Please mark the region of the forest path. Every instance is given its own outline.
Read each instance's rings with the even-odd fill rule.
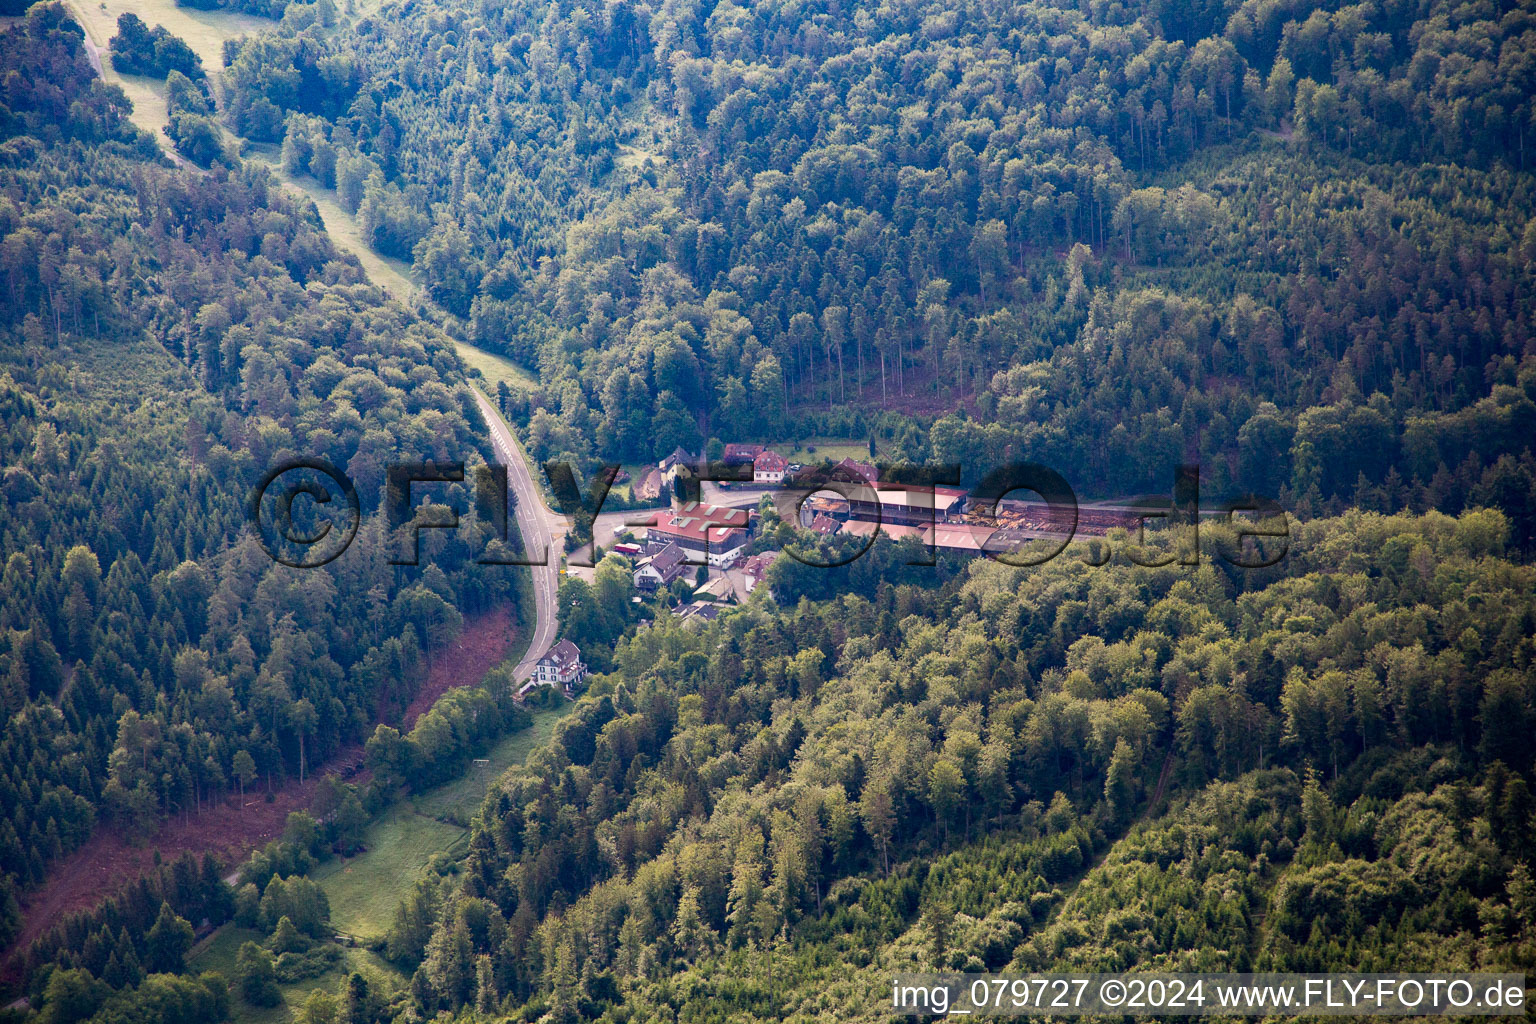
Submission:
[[[1123,840],[1139,825],[1152,819],[1159,804],[1166,794],[1168,784],[1171,778],[1174,761],[1174,750],[1171,745],[1164,757],[1157,782],[1145,808],[1127,828],[1121,832],[1089,861],[1069,884],[1061,888],[1063,897],[1050,911],[1046,921],[1040,925],[1057,922],[1085,880],[1103,865],[1119,843]],[[1016,947],[1014,957],[1019,954]]]
[[[64,0],[69,13],[85,32],[85,48],[94,70],[104,81],[121,87],[133,103],[132,122],[150,134],[173,162],[184,169],[196,168],[173,149],[163,130],[169,120],[165,83],[143,76],[119,74],[110,64],[109,48],[120,14],[133,12],[152,28],[159,25],[186,41],[215,82],[225,69],[223,50],[226,41],[273,30],[275,21],[229,11],[208,11],[179,6],[170,0]],[[336,192],[310,177],[290,175],[282,169],[279,146],[243,143],[220,125],[225,143],[246,159],[266,165],[280,184],[297,199],[312,201],[335,247],[356,257],[370,282],[409,306],[431,302],[406,262],[379,255],[367,244],[359,219],[344,208]],[[502,380],[518,390],[532,390],[539,385],[533,374],[502,356],[456,340],[455,345],[466,364],[479,370],[493,386]],[[360,17],[379,6],[377,0],[362,0],[355,16]],[[214,88],[216,102],[222,104],[221,88]]]
[[[1155,809],[1163,798],[1170,778],[1174,759],[1174,749],[1171,744],[1165,757],[1155,789],[1143,814],[1143,820],[1152,817]]]
[[[251,16],[178,7],[173,0],[102,0],[93,6],[86,0],[66,0],[67,8],[86,33],[85,45],[94,69],[104,80],[122,87],[134,103],[134,122],[152,134],[178,166],[191,166],[170,148],[162,129],[168,121],[164,83],[117,73],[104,58],[120,14],[132,9],[152,27],[162,25],[188,42],[213,77],[224,71],[223,50],[225,41],[272,29],[275,23]],[[369,282],[401,302],[423,306],[434,305],[406,263],[380,255],[368,245],[359,219],[342,205],[336,192],[311,177],[290,175],[283,170],[278,146],[249,146],[245,157],[269,168],[278,182],[297,199],[313,202],[326,233],[337,249],[355,256]],[[516,497],[518,526],[529,552],[552,551],[555,538],[546,514],[535,514],[546,507],[526,457],[508,425],[479,389],[471,386],[498,454],[509,467],[509,482]],[[533,568],[536,619],[532,642],[518,668],[518,679],[532,674],[532,665],[550,648],[557,630],[555,594],[559,577],[552,565]],[[455,340],[461,358],[494,386],[499,380],[524,391],[539,384],[530,373],[503,357]]]
[[[288,812],[308,807],[325,772],[322,765],[302,786],[295,782],[277,788],[271,803],[263,796],[248,795],[242,808],[234,797],[211,803],[200,811],[167,819],[154,836],[144,841],[105,827],[48,873],[46,881],[23,900],[23,927],[9,952],[19,951],[67,913],[98,904],[104,896],[152,869],[157,852],[166,863],[184,851],[241,859],[281,833]],[[212,73],[223,69],[222,40],[272,27],[262,19],[179,8],[168,0],[106,0],[93,6],[82,0],[66,0],[67,9],[85,33],[85,48],[94,70],[107,82],[121,86],[135,105],[134,123],[150,133],[179,167],[191,166],[170,148],[162,129],[168,120],[163,83],[116,73],[105,56],[119,13],[132,9],[152,25],[161,24],[186,39]],[[430,302],[409,276],[409,268],[380,256],[364,244],[356,218],[341,207],[332,191],[293,180],[273,160],[265,160],[280,183],[298,198],[314,202],[327,232],[338,249],[355,254],[370,282],[403,301]],[[458,641],[437,657],[423,691],[438,697],[450,687],[481,679],[509,651],[509,619],[503,609],[467,623]],[[509,483],[516,496],[518,525],[529,551],[550,551],[555,545],[546,510],[525,456],[507,424],[478,388],[471,387],[490,431],[493,448],[509,468]],[[556,610],[557,569],[551,565],[532,567],[536,615],[531,643],[515,671],[523,679],[552,644],[558,628]],[[344,750],[333,760],[357,761]],[[522,371],[508,362],[507,378]],[[498,635],[493,638],[479,636],[487,627]],[[190,31],[184,21],[195,23],[199,30]],[[524,372],[527,385],[537,384]]]

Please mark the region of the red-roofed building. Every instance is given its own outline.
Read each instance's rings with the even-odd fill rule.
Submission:
[[[750,594],[765,578],[768,570],[777,556],[779,552],[763,552],[746,560],[741,569],[744,579],[746,592]]]
[[[689,501],[675,511],[658,513],[645,528],[647,542],[654,544],[675,544],[687,553],[690,562],[724,568],[733,564],[741,555],[750,537],[751,516],[748,510]]]
[[[754,484],[779,484],[783,482],[788,463],[786,459],[777,453],[770,450],[765,450],[756,456],[753,463],[754,467]]]
[[[740,443],[730,443],[725,446],[722,459],[723,463],[728,466],[753,463],[757,456],[763,453],[766,447],[760,444]]]
[[[825,535],[829,535],[837,533],[843,524],[839,521],[826,514],[817,514],[813,519],[809,527],[811,531]]]
[[[846,474],[848,479],[856,481],[860,479],[872,484],[878,479],[878,469],[873,465],[857,461],[850,458],[846,458],[833,466],[833,477],[840,477]]]

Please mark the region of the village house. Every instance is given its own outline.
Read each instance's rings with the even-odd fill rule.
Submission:
[[[698,628],[717,619],[721,613],[721,605],[705,602],[686,605],[675,614],[685,627]]]
[[[837,533],[842,525],[840,521],[827,514],[816,514],[809,525],[810,530],[819,534],[828,535]]]
[[[639,559],[633,574],[634,586],[639,590],[652,593],[669,586],[675,581],[686,577],[690,569],[686,553],[676,543],[669,543],[655,554]]]
[[[741,569],[746,591],[749,594],[763,581],[769,568],[777,555],[777,552],[763,552],[746,560]]]
[[[722,459],[726,466],[752,464],[757,457],[764,452],[765,446],[760,444],[742,443],[730,443],[725,446]]]
[[[774,485],[781,484],[784,479],[788,461],[774,451],[766,450],[756,456],[753,463],[754,469],[754,483],[760,485]]]
[[[587,671],[576,645],[566,638],[556,644],[537,663],[533,675],[518,691],[519,699],[524,698],[538,686],[561,687],[567,697],[574,697],[576,688],[584,681]]]
[[[680,469],[691,467],[694,460],[692,456],[679,447],[659,462],[658,467],[663,478],[667,485],[671,485]]]
[[[734,588],[729,577],[722,575],[714,578],[695,590],[693,596],[693,601],[711,601],[719,603],[732,603],[735,599]]]
[[[845,458],[832,467],[832,478],[837,479],[845,479],[856,482],[861,479],[865,482],[872,484],[878,479],[878,469],[873,465],[849,458]]]

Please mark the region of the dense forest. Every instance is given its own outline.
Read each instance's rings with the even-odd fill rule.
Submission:
[[[760,1019],[887,1019],[880,1002],[891,972],[946,967],[974,970],[1395,970],[1529,969],[1536,960],[1536,905],[1528,858],[1536,838],[1531,756],[1536,577],[1508,558],[1508,523],[1499,512],[1411,517],[1362,512],[1299,526],[1290,559],[1264,572],[1096,567],[1063,558],[1028,573],[982,560],[919,584],[887,583],[824,601],[751,606],[699,631],[663,620],[619,644],[614,666],[543,750],[487,800],[460,877],[412,893],[389,938],[390,955],[415,971],[403,1019],[429,1019],[442,1009],[614,1021]]]
[[[0,941],[7,945],[19,926],[17,898],[104,821],[135,832],[229,794],[299,778],[347,743],[360,743],[409,703],[432,649],[455,636],[464,615],[518,599],[513,576],[476,565],[488,527],[474,524],[450,539],[438,531],[423,542],[435,560],[423,569],[390,566],[377,506],[389,459],[482,458],[481,424],[452,348],[440,333],[366,284],[355,261],[337,256],[314,214],[281,190],[265,170],[242,167],[199,174],[171,170],[152,141],[127,122],[127,99],[92,75],[77,28],[57,5],[36,5],[20,25],[0,35],[0,254],[5,282],[0,340],[0,459],[4,465],[0,536],[7,554],[0,586],[0,880]],[[248,491],[265,467],[297,455],[326,458],[349,473],[369,514],[350,557],[318,571],[275,565],[245,526]],[[442,498],[466,504],[461,487]]]
[[[1500,506],[1525,551],[1536,537],[1532,410],[1520,381],[1528,366],[1536,234],[1526,153],[1536,81],[1531,5],[1478,3],[997,4],[607,4],[498,5],[462,2],[394,3],[332,29],[281,30],[240,46],[230,77],[229,124],[252,139],[283,139],[288,167],[334,186],[378,252],[407,259],[472,340],[539,370],[540,390],[520,401],[536,457],[641,459],[709,438],[878,437],[888,458],[960,462],[974,475],[1022,454],[1063,468],[1086,495],[1162,490],[1176,460],[1200,461],[1210,492],[1266,491],[1303,513]]]
[[[1262,491],[1307,521],[1281,569],[1251,574],[943,565],[919,581],[887,544],[838,574],[775,566],[773,597],[699,634],[663,624],[626,636],[579,718],[487,804],[462,877],[411,894],[388,948],[414,974],[405,1019],[449,1011],[621,1020],[874,1014],[881,979],[898,966],[1303,969],[1528,964],[1536,936],[1530,877],[1530,583],[1521,564],[1536,539],[1536,352],[1530,345],[1536,229],[1525,150],[1532,123],[1534,21],[1530,4],[771,4],[400,4],[325,30],[282,31],[243,46],[229,81],[231,127],[269,102],[283,113],[285,165],[334,186],[378,252],[407,259],[464,336],[538,370],[539,390],[510,402],[535,457],[640,459],[723,439],[873,438],[887,458],[961,463],[969,479],[1021,456],[1055,465],[1089,496],[1164,490],[1176,462],[1198,462],[1208,492]],[[583,640],[624,630],[601,599],[575,601]],[[350,72],[288,103],[280,91],[329,59]]]
[[[499,400],[535,460],[643,460],[724,440],[844,439],[891,460],[960,463],[967,484],[1008,459],[1049,463],[1088,498],[1166,491],[1174,464],[1198,462],[1206,495],[1274,495],[1292,517],[1286,559],[1253,571],[1214,558],[1231,528],[1203,523],[1204,563],[1148,569],[1077,547],[1028,571],[878,540],[863,558],[829,571],[779,558],[751,599],[704,624],[631,602],[629,562],[615,555],[559,588],[560,635],[579,641],[594,675],[551,739],[491,786],[461,850],[402,883],[392,927],[375,945],[402,983],[380,990],[357,973],[311,994],[302,1022],[888,1020],[881,997],[896,970],[1536,970],[1536,667],[1535,182],[1524,151],[1536,124],[1536,4],[1471,0],[879,3],[388,0],[378,4],[199,0],[272,18],[271,30],[229,42],[218,74],[165,29],[125,14],[108,54],[118,71],[164,80],[176,166],[130,121],[127,97],[94,75],[78,27],[48,2],[0,34],[0,450],[5,565],[0,583],[0,945],[20,929],[19,900],[103,824],[132,834],[225,797],[304,778],[343,746],[361,749],[367,781],[323,784],[320,802],[224,882],[227,864],[180,856],[94,909],[65,917],[23,951],[28,1011],[46,1024],[215,1021],[276,1006],[279,985],[321,977],[342,959],[316,864],[355,851],[367,819],[402,791],[459,777],[486,742],[529,725],[507,666],[399,726],[429,660],[476,612],[523,600],[516,575],[474,562],[489,531],[460,484],[433,493],[463,513],[468,528],[424,537],[424,568],[392,566],[378,508],[391,459],[483,459],[491,454],[454,340],[509,356],[537,378]],[[325,458],[356,481],[365,519],[349,557],[306,572],[275,565],[244,525],[249,488],[267,467],[292,457]],[[316,209],[247,155],[260,150],[334,195],[374,252],[410,262],[430,301],[413,310],[390,300],[326,236]],[[229,975],[188,969],[194,926],[254,929]],[[797,543],[837,551],[766,510],[757,550]]]

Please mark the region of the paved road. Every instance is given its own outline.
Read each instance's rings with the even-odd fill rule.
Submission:
[[[727,490],[710,481],[700,481],[700,496],[702,501],[723,507],[756,508],[762,497],[766,495],[777,499],[781,493],[798,495],[799,491],[787,486],[746,486],[738,484]]]
[[[521,449],[504,420],[494,406],[478,389],[470,386],[487,424],[495,453],[502,463],[508,466],[508,480],[516,499],[515,517],[529,558],[537,560],[540,555],[548,553],[547,564],[531,566],[535,601],[535,625],[532,643],[515,671],[515,678],[520,681],[531,676],[537,662],[553,644],[558,627],[556,597],[559,555],[543,501]]]
[[[531,676],[537,662],[553,644],[558,627],[556,598],[559,554],[550,520],[560,518],[546,509],[519,446],[499,413],[479,390],[470,386],[489,428],[493,445],[500,460],[509,467],[509,484],[516,496],[516,517],[520,534],[531,557],[548,552],[548,565],[532,566],[536,621],[532,643],[515,671],[515,678],[520,681]],[[75,19],[85,31],[84,45],[91,64],[98,76],[105,77],[100,48],[90,36],[90,20],[73,10]],[[167,152],[179,166],[191,168],[177,153]]]

